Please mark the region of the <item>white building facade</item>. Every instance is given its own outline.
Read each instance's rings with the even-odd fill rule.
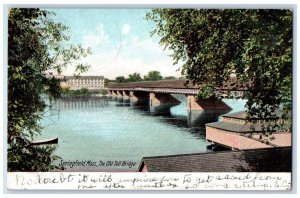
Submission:
[[[104,88],[104,77],[102,76],[65,76],[66,83],[70,86],[70,90],[79,90],[85,88],[89,90],[99,90]]]

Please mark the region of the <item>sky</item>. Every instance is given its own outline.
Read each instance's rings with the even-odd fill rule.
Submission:
[[[145,19],[145,14],[150,10],[142,9],[50,9],[56,13],[53,20],[61,22],[70,28],[70,34],[71,38],[69,44],[80,44],[85,47],[91,47],[93,53],[87,57],[80,60],[81,62],[89,64],[91,67],[88,72],[81,75],[103,75],[105,78],[114,79],[118,76],[123,76],[128,77],[128,75],[136,72],[140,73],[142,77],[150,71],[155,70],[160,71],[163,76],[173,76],[180,77],[179,66],[173,64],[173,59],[169,56],[171,51],[164,51],[164,47],[158,44],[160,38],[156,35],[151,37],[150,33],[155,27],[154,22]],[[63,75],[74,75],[74,68],[69,68],[63,71]]]

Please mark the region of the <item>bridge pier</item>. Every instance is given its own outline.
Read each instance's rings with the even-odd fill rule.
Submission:
[[[113,97],[117,97],[117,95],[116,91],[112,90],[111,91],[111,96]]]
[[[163,104],[171,104],[176,105],[182,102],[175,98],[169,93],[160,93],[154,92],[142,91],[136,90],[138,91],[120,90],[110,90],[111,96],[114,98],[122,99],[127,100],[129,99],[131,102],[135,102],[139,101],[144,103],[149,102],[150,106],[157,106]],[[232,110],[232,108],[227,105],[227,104],[220,100],[204,99],[197,99],[195,95],[187,95],[187,104],[186,106],[188,111],[196,111],[217,110]]]
[[[151,106],[155,105],[166,104],[177,104],[181,103],[180,101],[175,98],[170,94],[166,93],[150,93],[149,98],[150,100],[150,104]]]
[[[129,94],[131,93],[128,91],[123,91],[122,94],[124,100],[126,100],[130,99]]]
[[[133,91],[130,91],[129,95],[130,101],[134,101],[132,102],[138,101],[138,97],[136,97]]]
[[[232,108],[227,105],[227,104],[220,100],[204,99],[197,99],[196,96],[192,95],[188,95],[187,98],[187,110],[190,111],[197,111],[214,110],[232,110]]]
[[[122,91],[117,91],[117,97],[119,98],[123,98],[123,96],[121,92]]]
[[[134,102],[141,101],[148,101],[149,99],[148,92],[132,91],[129,92],[129,97],[130,101]]]

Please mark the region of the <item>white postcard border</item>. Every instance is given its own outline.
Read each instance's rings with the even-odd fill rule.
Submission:
[[[238,191],[242,190],[283,191],[291,190],[291,173],[281,172],[264,172],[260,173],[254,172],[235,173],[221,172],[222,173],[211,172],[193,173],[195,172],[175,173],[120,173],[98,172],[7,172],[7,188],[11,190],[219,190]]]

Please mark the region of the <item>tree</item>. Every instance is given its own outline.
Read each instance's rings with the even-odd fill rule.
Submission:
[[[49,107],[42,98],[47,95],[50,99],[58,99],[61,95],[60,80],[54,77],[51,72],[55,72],[60,73],[64,67],[72,65],[83,56],[90,54],[90,49],[84,49],[80,46],[69,46],[61,43],[70,39],[66,32],[68,28],[62,24],[54,22],[51,17],[54,13],[38,9],[10,9],[8,17],[8,129],[7,134],[8,152],[7,156],[8,162],[8,171],[46,171],[57,168],[51,164],[58,157],[52,155],[56,147],[46,146],[30,146],[30,144],[37,135],[41,133],[41,128],[39,121],[43,116],[44,111]],[[76,75],[88,69],[87,65],[75,63],[75,73]]]
[[[110,80],[106,78],[104,80],[104,87],[108,87]]]
[[[91,94],[91,93],[87,88],[83,88],[79,90],[79,95],[82,96],[87,96]]]
[[[123,76],[120,76],[116,77],[115,81],[118,83],[125,83],[126,81],[125,77]]]
[[[101,89],[100,92],[101,95],[107,95],[108,94],[108,90],[104,89]]]
[[[264,9],[256,10],[218,9],[220,10],[197,9],[155,9],[146,14],[146,18],[155,22],[156,26],[152,33],[161,37],[160,44],[173,52],[172,56],[175,64],[182,60],[182,73],[188,79],[192,80],[195,84],[205,82],[205,86],[199,90],[199,97],[206,98],[220,96],[215,92],[215,88],[220,86],[234,75],[239,82],[250,82],[247,87],[249,91],[244,94],[247,100],[246,107],[249,117],[256,116],[267,119],[276,117],[275,110],[283,106],[285,116],[290,117],[292,101],[291,93],[292,81],[292,10],[270,10]]]
[[[127,82],[133,82],[142,81],[142,79],[140,75],[141,74],[134,72],[136,73],[130,74],[129,75],[128,79],[127,77]]]
[[[159,71],[151,71],[149,72],[148,73],[148,74],[144,76],[144,80],[147,81],[153,81],[162,80],[163,78],[160,73]]]

